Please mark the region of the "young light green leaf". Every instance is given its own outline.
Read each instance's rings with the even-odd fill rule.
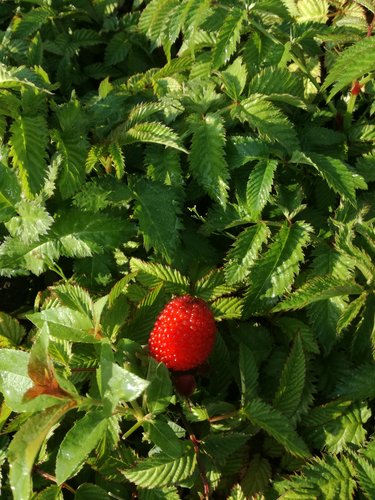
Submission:
[[[260,160],[251,172],[248,181],[246,191],[247,205],[250,216],[255,219],[259,217],[269,198],[272,188],[274,175],[277,167],[277,160]]]
[[[28,319],[38,327],[42,328],[45,322],[47,323],[52,336],[63,340],[67,340],[72,342],[95,343],[101,340],[95,335],[93,323],[87,316],[77,311],[75,311],[66,307],[55,307],[36,313],[27,314]]]
[[[194,123],[193,136],[190,156],[189,156],[191,172],[199,184],[203,187],[210,197],[225,207],[228,195],[228,185],[227,183],[229,176],[228,170],[224,155],[225,134],[224,121],[219,115],[211,113],[207,113],[202,119]]]
[[[107,387],[104,393],[104,397],[110,400],[113,408],[121,401],[132,401],[140,396],[151,382],[145,380],[122,367],[112,362],[110,369],[111,375],[107,383]]]
[[[8,448],[8,458],[10,466],[10,472],[9,476],[14,500],[22,500],[30,498],[32,492],[31,477],[31,472],[34,461],[40,448],[50,431],[56,425],[66,412],[74,406],[73,402],[56,405],[41,412],[33,415],[26,421],[14,436]]]
[[[29,353],[22,351],[3,348],[0,351],[0,389],[7,405],[15,411],[21,411],[23,397],[26,391],[32,386],[32,382],[28,375]]]
[[[104,434],[107,428],[108,422],[101,411],[91,411],[75,423],[73,427],[67,432],[59,448],[56,459],[56,479],[58,484],[62,484],[68,478],[76,474],[83,464],[88,455],[96,446]]]
[[[9,220],[5,225],[12,236],[27,244],[39,241],[42,236],[47,234],[54,221],[52,217],[41,203],[34,200],[24,200],[16,204],[15,208],[17,211],[18,215]]]
[[[259,399],[254,399],[244,407],[244,416],[251,421],[252,424],[258,426],[270,435],[277,441],[284,446],[287,451],[291,454],[298,457],[308,457],[310,453],[305,443],[292,426],[289,419],[283,414],[267,403]]]

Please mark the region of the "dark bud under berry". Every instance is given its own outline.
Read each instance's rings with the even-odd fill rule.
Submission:
[[[186,397],[190,397],[193,393],[196,387],[196,382],[195,377],[191,374],[176,374],[173,378],[173,383],[177,392],[181,395]]]

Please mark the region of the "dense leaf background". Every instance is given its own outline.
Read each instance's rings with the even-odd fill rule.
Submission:
[[[375,73],[374,1],[308,0],[132,0],[5,0],[0,3],[0,417],[0,495],[18,500],[113,498],[168,499],[189,498],[268,499],[375,498],[375,302],[374,287]],[[147,356],[147,339],[157,315],[171,297],[186,292],[208,301],[218,323],[217,343],[207,365],[193,371],[197,387],[189,399],[177,392],[179,376]]]

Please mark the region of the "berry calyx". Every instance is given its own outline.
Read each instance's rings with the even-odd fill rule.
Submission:
[[[351,94],[355,96],[359,95],[363,86],[358,81],[354,81],[351,90]]]
[[[204,300],[189,295],[185,295],[173,299],[168,303],[158,317],[149,338],[148,344],[150,355],[155,359],[164,363],[169,369],[177,371],[185,371],[195,368],[205,362],[211,353],[215,340],[216,326],[212,312]]]

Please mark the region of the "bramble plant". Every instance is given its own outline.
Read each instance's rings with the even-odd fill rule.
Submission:
[[[374,239],[375,39],[373,35],[375,1],[307,0],[93,0],[5,0],[0,3],[0,278],[2,300],[0,316],[0,497],[18,500],[226,498],[230,500],[255,499],[375,499],[375,348]],[[217,329],[212,353],[177,371],[151,357],[147,345],[157,317],[171,300],[187,295],[213,313]],[[25,299],[25,287],[32,295],[32,303]]]

